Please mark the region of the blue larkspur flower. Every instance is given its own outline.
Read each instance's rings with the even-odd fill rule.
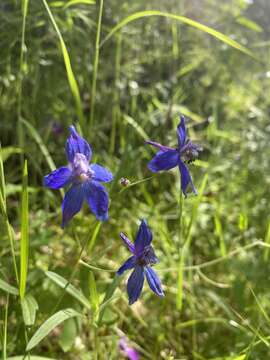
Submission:
[[[156,272],[152,269],[152,265],[156,264],[158,260],[151,245],[152,239],[152,234],[150,229],[147,224],[146,220],[142,220],[134,243],[133,245],[124,233],[120,233],[120,237],[133,255],[117,270],[117,275],[122,275],[127,270],[134,269],[128,280],[127,289],[130,305],[137,301],[142,291],[145,276],[152,291],[159,296],[164,296],[160,280]]]
[[[108,219],[108,208],[109,200],[107,191],[104,186],[99,183],[102,182],[109,182],[113,180],[113,176],[112,173],[100,165],[96,164],[89,164],[92,156],[92,151],[90,146],[77,132],[74,126],[69,126],[70,135],[66,142],[66,154],[69,164],[66,166],[60,167],[44,177],[44,185],[52,189],[58,189],[66,186],[70,186],[68,191],[66,193],[62,205],[62,227],[64,227],[75,214],[79,212],[83,204],[85,199],[90,208],[95,215],[97,219],[103,221]]]
[[[181,188],[184,195],[186,196],[188,187],[190,185],[193,192],[197,194],[191,175],[185,163],[189,163],[193,161],[197,158],[199,153],[202,149],[201,147],[193,143],[187,137],[185,124],[185,120],[184,116],[180,116],[180,122],[177,128],[178,148],[173,148],[165,146],[153,141],[145,142],[159,149],[159,151],[154,157],[148,164],[148,168],[153,172],[158,172],[164,170],[169,170],[177,166],[178,166],[180,172],[181,178]]]

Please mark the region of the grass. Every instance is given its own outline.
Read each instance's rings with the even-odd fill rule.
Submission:
[[[0,42],[2,50],[0,64],[0,212],[1,233],[0,238],[0,352],[2,359],[59,359],[75,360],[124,358],[118,347],[120,337],[126,336],[130,345],[140,353],[141,359],[177,359],[238,360],[267,359],[269,355],[269,255],[270,233],[268,204],[269,200],[269,68],[267,32],[269,5],[262,2],[222,2],[206,0],[203,7],[194,2],[175,1],[163,2],[156,0],[150,3],[120,1],[13,1],[3,0],[0,5]],[[97,222],[86,205],[65,230],[61,229],[61,204],[65,191],[57,192],[43,188],[43,176],[66,163],[64,147],[67,134],[67,126],[75,124],[93,148],[93,161],[104,165],[114,173],[114,181],[107,186],[110,195],[109,222]],[[134,240],[140,218],[147,218],[153,232],[153,244],[160,262],[155,266],[164,287],[165,297],[159,300],[146,285],[138,302],[129,307],[126,291],[127,276],[116,277],[115,272],[129,255],[119,237],[120,230]],[[189,137],[204,148],[199,160],[189,166],[199,195],[181,198],[178,169],[153,175],[146,167],[155,152],[144,141],[150,139],[172,146],[176,145],[176,129],[179,111],[187,117]],[[127,187],[120,186],[122,176],[130,181]]]

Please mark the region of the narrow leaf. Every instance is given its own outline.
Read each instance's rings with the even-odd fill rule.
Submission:
[[[71,318],[74,317],[83,316],[72,308],[67,308],[69,309],[61,310],[56,313],[44,322],[40,327],[35,333],[27,344],[26,351],[30,351],[31,350],[39,344],[49,333],[59,325],[66,320]]]
[[[76,299],[83,305],[87,308],[90,309],[90,304],[88,300],[83,294],[82,292],[77,289],[71,284],[69,284],[67,280],[58,274],[51,271],[47,271],[46,273],[45,271],[46,276],[52,280],[52,281],[63,289],[73,297]]]
[[[4,281],[5,280],[0,279],[0,289],[10,294],[15,295],[19,295],[19,293],[18,289],[10,285]]]
[[[52,172],[56,167],[56,166],[48,150],[41,137],[37,131],[27,120],[23,119],[19,120],[24,124],[28,131],[31,136],[36,142],[45,158],[50,169]]]
[[[69,55],[64,41],[61,33],[55,20],[48,4],[46,0],[43,0],[44,5],[48,13],[49,17],[58,36],[61,48],[64,61],[66,69],[67,76],[71,91],[76,105],[78,118],[79,118],[81,127],[84,128],[84,119],[83,115],[82,106],[78,85],[73,72]]]
[[[30,326],[34,325],[36,317],[36,313],[39,307],[37,302],[33,296],[29,294],[26,295],[26,296],[21,299],[21,303],[23,316],[24,322],[26,326]]]
[[[202,24],[198,22],[187,17],[181,16],[173,14],[154,10],[145,11],[137,12],[127,17],[118,23],[109,33],[101,43],[100,47],[107,41],[118,31],[126,25],[131,22],[145,17],[155,16],[159,16],[172,19],[191,26],[211,35],[216,38],[230,46],[254,58],[255,58],[254,54],[249,50],[245,47],[222,33],[212,28]]]
[[[98,310],[99,304],[99,298],[96,286],[96,283],[94,274],[91,270],[89,273],[89,283],[90,301],[92,309],[95,314]]]
[[[71,0],[65,4],[63,8],[65,9],[71,6],[78,5],[91,5],[95,4],[95,1],[93,0]]]
[[[28,202],[28,176],[27,161],[25,161],[24,164],[22,184],[22,189],[21,212],[21,231],[20,254],[20,297],[23,298],[25,294],[26,285],[28,268],[29,244],[29,225]]]

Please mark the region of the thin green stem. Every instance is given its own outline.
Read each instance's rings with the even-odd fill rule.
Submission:
[[[9,297],[9,295],[7,295],[7,299],[5,309],[4,327],[3,342],[3,360],[6,360],[7,358],[7,331],[8,315]]]
[[[90,102],[91,100],[90,109],[90,129],[92,128],[94,121],[95,102],[96,98],[96,86],[98,70],[100,45],[99,47],[100,42],[100,38],[101,26],[103,10],[103,0],[100,0],[99,14],[98,17],[97,29],[95,47],[95,53],[93,71],[92,86],[91,93],[91,97]]]

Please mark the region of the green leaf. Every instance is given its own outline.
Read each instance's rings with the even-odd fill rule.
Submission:
[[[24,322],[26,326],[30,326],[34,325],[36,317],[36,313],[39,307],[37,302],[33,296],[29,294],[26,295],[26,296],[21,299],[21,303],[23,316]]]
[[[76,322],[74,318],[71,318],[66,321],[63,327],[63,330],[61,334],[59,339],[59,343],[61,347],[64,352],[68,352],[72,347],[74,343],[77,333],[77,329]]]
[[[27,344],[26,351],[30,351],[31,350],[39,344],[49,333],[59,325],[66,320],[71,318],[74,317],[83,316],[72,308],[67,308],[69,309],[61,310],[56,313],[44,322],[35,333]]]
[[[79,118],[81,127],[84,128],[84,118],[82,109],[82,105],[80,96],[79,89],[77,82],[75,78],[71,64],[70,58],[64,41],[61,33],[55,20],[48,4],[46,0],[43,0],[44,5],[48,13],[49,17],[58,36],[66,70],[67,76],[71,91],[72,94],[76,105],[78,118]]]
[[[27,161],[25,160],[24,164],[22,184],[22,189],[21,212],[21,231],[20,254],[20,297],[23,298],[25,294],[26,285],[28,268],[29,244],[29,224],[28,201],[28,176]]]
[[[90,304],[88,300],[83,294],[82,292],[77,289],[71,284],[69,284],[67,280],[58,274],[50,271],[46,271],[48,272],[45,272],[46,276],[52,280],[52,281],[63,289],[73,297],[76,299],[83,305],[87,308],[90,309]]]
[[[0,279],[0,289],[10,294],[17,295],[19,295],[19,293],[18,289],[10,285],[4,281],[5,280]]]
[[[65,9],[71,6],[78,5],[91,5],[95,4],[95,1],[93,0],[71,0],[64,5],[64,9]]]
[[[100,48],[106,42],[118,31],[129,23],[141,18],[153,16],[158,16],[172,19],[191,26],[211,35],[216,38],[230,46],[254,58],[256,57],[252,52],[242,45],[220,32],[214,29],[200,23],[196,21],[186,17],[164,12],[154,10],[150,10],[146,11],[137,12],[127,17],[121,21],[114,27],[112,29],[102,42],[101,41]]]
[[[132,126],[137,133],[145,140],[148,140],[149,138],[149,137],[144,130],[133,118],[128,115],[124,115],[124,119],[128,124]]]
[[[3,162],[7,160],[11,155],[16,154],[21,154],[23,152],[21,148],[12,146],[8,146],[10,147],[5,147],[0,149],[1,155],[2,156],[2,160]]]
[[[263,30],[261,26],[260,26],[255,22],[245,17],[241,16],[237,18],[236,21],[243,26],[245,26],[247,28],[256,32],[262,32]]]
[[[48,150],[41,137],[37,131],[27,120],[23,119],[19,120],[23,123],[29,132],[29,133],[36,142],[45,158],[50,169],[52,172],[56,167],[56,166],[51,156],[50,155]]]

